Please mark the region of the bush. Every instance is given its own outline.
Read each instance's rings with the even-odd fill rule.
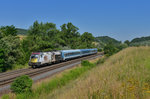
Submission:
[[[100,58],[96,63],[98,65],[99,64],[103,64],[105,62],[106,58],[105,56],[104,58]]]
[[[16,79],[11,85],[11,90],[16,93],[18,93],[16,94],[20,93],[18,94],[26,92],[31,92],[32,82],[33,82],[31,78],[29,76],[25,75],[21,76],[17,78]]]
[[[102,48],[98,48],[98,52],[102,52],[104,50]]]
[[[81,65],[86,67],[87,66],[91,66],[95,65],[91,63],[87,60],[83,60],[81,63]]]
[[[116,51],[117,53],[119,49],[117,49],[117,47],[111,43],[108,43],[104,48],[104,54],[105,52],[106,56],[110,56],[116,53]]]

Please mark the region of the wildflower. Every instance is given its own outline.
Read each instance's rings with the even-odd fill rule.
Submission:
[[[135,87],[134,86],[130,86],[129,88],[128,86],[128,90],[133,91]]]
[[[150,93],[150,91],[145,91],[148,93]]]

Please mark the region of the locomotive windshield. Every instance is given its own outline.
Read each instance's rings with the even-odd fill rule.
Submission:
[[[31,55],[31,58],[38,58],[40,56],[36,54],[33,55]]]
[[[38,62],[38,60],[39,54],[33,54],[32,53],[30,62],[34,63]]]

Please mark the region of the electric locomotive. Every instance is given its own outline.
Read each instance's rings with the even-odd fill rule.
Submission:
[[[32,53],[29,61],[29,66],[32,66],[32,68],[40,67],[41,66],[48,65],[52,63],[60,62],[62,60],[61,53],[60,51],[56,51],[54,52],[36,52]]]

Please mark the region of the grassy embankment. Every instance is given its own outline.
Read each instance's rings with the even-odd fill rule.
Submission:
[[[97,99],[146,99],[150,98],[150,47],[132,47],[124,50],[112,56],[108,59],[106,60],[104,64],[93,69],[85,75],[79,78],[78,77],[77,83],[76,83],[70,88],[68,87],[69,85],[48,95],[48,96],[43,97],[48,99],[52,97],[52,98],[69,99],[73,98],[80,99],[86,99],[90,98]]]
[[[49,82],[44,83],[39,85],[38,87],[34,88],[33,92],[29,94],[24,94],[15,96],[13,97],[20,98],[32,98],[36,99],[37,98],[42,99],[40,98],[47,99],[53,98],[64,99],[70,99],[74,98],[79,99],[86,99],[90,98],[97,99],[145,99],[150,98],[150,47],[133,47],[125,49],[124,50],[110,57],[106,60],[104,64],[100,64],[100,65],[96,67],[91,69],[90,71],[85,71],[87,70],[83,69],[84,73],[79,72],[79,68],[84,68],[82,67],[76,68],[72,70],[65,73],[58,77],[56,77]],[[11,98],[14,95],[10,95]],[[73,72],[74,70],[78,72]],[[72,80],[70,83],[68,81]],[[8,97],[7,95],[4,97]],[[67,75],[72,75],[70,76]]]

